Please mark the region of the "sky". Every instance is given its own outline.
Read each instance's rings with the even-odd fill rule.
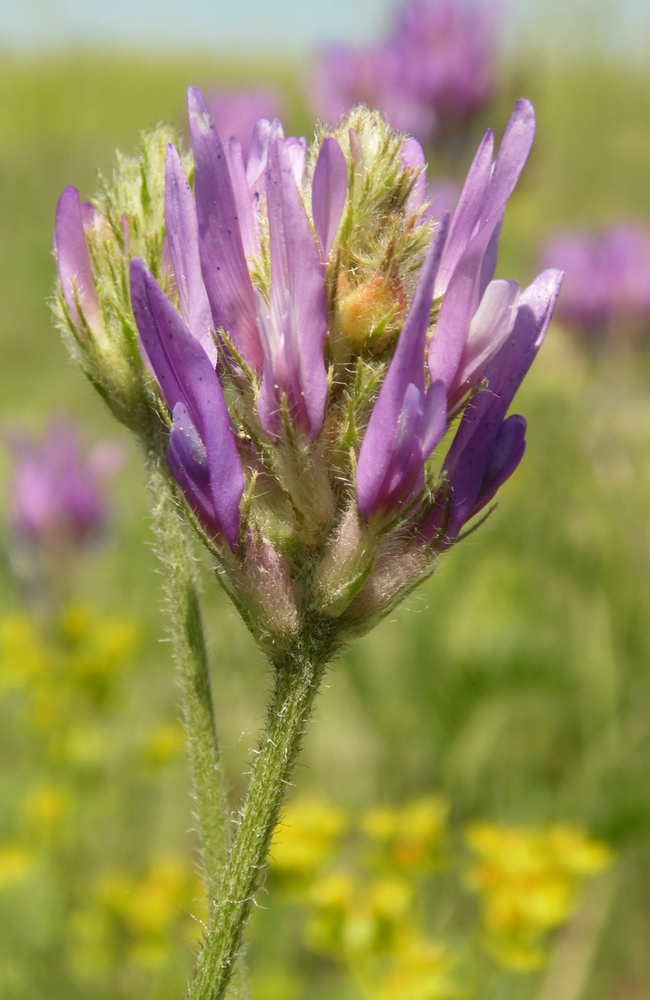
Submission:
[[[23,52],[36,49],[57,50],[82,46],[103,48],[116,45],[142,50],[193,48],[208,50],[308,51],[324,41],[338,39],[360,43],[379,36],[393,6],[393,0],[187,0],[182,4],[177,0],[0,0],[0,48]],[[639,31],[647,39],[650,32],[650,0],[595,0],[612,37],[638,41]],[[501,0],[501,6],[508,10],[515,25],[529,26],[542,5],[556,18],[576,22],[576,36],[591,19],[595,2],[587,0]]]

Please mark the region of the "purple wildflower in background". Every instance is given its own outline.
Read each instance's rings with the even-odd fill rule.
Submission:
[[[362,104],[379,111],[392,126],[416,137],[425,143],[435,134],[437,121],[434,110],[404,87],[403,53],[388,45],[355,49],[345,45],[333,45],[323,49],[319,55],[311,87],[312,105],[318,117],[333,125],[352,107]]]
[[[556,261],[566,271],[566,278],[558,304],[557,318],[592,344],[615,338],[636,340],[650,336],[650,231],[639,223],[623,223],[594,234],[575,232],[562,233],[551,239],[544,250],[543,259]]]
[[[497,11],[494,5],[480,5],[464,0],[410,0],[398,8],[394,22],[386,37],[379,45],[356,49],[342,45],[326,47],[320,54],[312,85],[312,98],[316,114],[333,125],[349,108],[361,103],[378,110],[394,127],[411,134],[424,143],[444,140],[463,133],[475,117],[491,100],[495,87],[495,56]]]
[[[283,115],[283,102],[279,93],[270,87],[249,88],[210,90],[205,93],[205,102],[221,138],[226,142],[232,135],[241,142],[243,157],[247,157],[254,127],[260,119],[272,120]]]
[[[54,419],[48,426],[43,440],[39,442],[23,432],[12,431],[7,434],[7,442],[15,461],[9,487],[9,513],[12,529],[19,538],[34,548],[50,554],[77,550],[99,534],[104,526],[108,511],[105,483],[120,467],[124,456],[120,446],[111,441],[101,442],[84,455],[78,429],[74,424]]]
[[[403,69],[402,86],[407,93],[435,113],[437,131],[445,135],[463,130],[479,111],[485,108],[493,96],[495,85],[495,62],[497,7],[491,2],[480,4],[457,0],[409,0],[398,9],[389,42],[401,57]]]

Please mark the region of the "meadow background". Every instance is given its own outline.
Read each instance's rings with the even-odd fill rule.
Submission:
[[[481,530],[445,557],[435,577],[372,634],[349,649],[333,667],[297,773],[296,794],[314,789],[342,807],[355,809],[435,792],[448,797],[457,822],[481,818],[518,823],[575,822],[614,845],[618,863],[586,909],[595,914],[594,953],[579,992],[565,1000],[647,1000],[650,996],[650,412],[650,355],[622,344],[600,354],[584,351],[556,324],[518,397],[517,409],[529,419],[528,450],[520,470],[500,493],[498,509]],[[86,198],[95,190],[97,169],[110,175],[115,147],[132,152],[141,129],[169,119],[184,133],[184,88],[273,82],[287,98],[287,131],[310,136],[314,127],[304,100],[304,59],[229,58],[215,48],[202,54],[162,58],[96,51],[25,57],[4,51],[0,69],[0,423],[40,429],[51,412],[78,419],[89,444],[105,436],[122,440],[129,457],[115,480],[113,513],[107,541],[86,559],[76,591],[102,620],[134,624],[133,646],[105,695],[80,721],[73,782],[72,836],[41,819],[29,833],[23,790],[58,785],[66,757],[42,753],[42,728],[30,723],[10,682],[0,684],[0,843],[45,839],[57,861],[60,883],[37,868],[16,881],[0,867],[0,996],[5,1000],[178,996],[192,956],[186,928],[171,936],[164,962],[141,976],[122,961],[120,945],[76,979],[70,974],[69,948],[93,947],[77,928],[93,924],[89,901],[97,871],[147,869],[151,859],[181,858],[191,867],[194,844],[182,749],[173,736],[178,700],[147,516],[144,476],[138,454],[63,352],[46,307],[54,282],[51,236],[55,203],[64,185],[75,184]],[[596,227],[625,217],[650,222],[650,75],[646,65],[587,29],[579,45],[550,48],[541,24],[510,49],[501,69],[502,91],[489,117],[499,136],[516,97],[529,96],[538,111],[538,136],[530,162],[506,213],[498,275],[530,282],[542,242],[559,227]],[[219,726],[232,801],[241,794],[270,683],[264,661],[212,579],[206,562],[204,592]],[[263,893],[250,956],[255,1000],[357,996],[350,984],[296,952],[280,902]],[[545,972],[516,982],[494,981],[489,996],[498,999],[542,996]],[[15,623],[21,600],[6,558],[0,566],[0,616]],[[5,483],[10,459],[1,451],[0,468]],[[448,165],[433,160],[430,177]]]

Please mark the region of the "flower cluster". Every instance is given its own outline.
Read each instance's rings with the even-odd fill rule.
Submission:
[[[481,822],[468,829],[467,842],[477,859],[467,876],[468,885],[480,896],[485,946],[503,966],[523,971],[543,965],[547,957],[545,946],[548,932],[564,923],[575,908],[582,881],[610,867],[612,860],[611,852],[605,844],[587,837],[581,829],[557,825],[546,829],[507,827]]]
[[[394,23],[385,40],[376,46],[357,49],[339,45],[329,47],[321,53],[313,85],[313,102],[316,113],[329,122],[335,122],[355,104],[364,103],[381,112],[393,126],[412,134],[424,143],[448,138],[462,132],[491,99],[495,85],[494,64],[496,9],[493,5],[477,5],[457,0],[407,0],[398,10]]]
[[[558,318],[592,345],[625,340],[638,341],[650,337],[650,231],[638,222],[613,226],[597,234],[570,232],[560,234],[550,240],[544,252],[544,259],[553,260],[566,271],[566,279],[558,308]]]
[[[237,138],[223,145],[199,90],[190,89],[188,97],[193,166],[166,134],[150,137],[139,172],[128,160],[93,208],[80,205],[76,189],[66,188],[58,205],[55,241],[60,280],[59,317],[75,342],[84,366],[118,415],[137,429],[153,419],[151,371],[156,379],[159,412],[169,427],[167,462],[217,563],[222,580],[255,636],[275,660],[297,636],[317,635],[324,649],[369,628],[434,568],[436,555],[458,539],[465,524],[485,508],[518,464],[525,448],[525,420],[506,411],[545,334],[562,274],[548,269],[523,292],[515,282],[493,279],[504,208],[528,156],[534,133],[534,113],[528,101],[517,102],[495,160],[491,130],[480,144],[452,218],[434,219],[427,210],[423,149],[364,108],[356,109],[332,132],[320,132],[309,151],[303,139],[286,138],[278,121],[257,123],[246,161]],[[452,424],[457,429],[446,454],[438,448]],[[147,368],[133,358],[136,338]]]
[[[9,508],[12,529],[20,538],[36,549],[60,557],[63,552],[80,548],[100,532],[104,525],[108,510],[104,481],[115,473],[123,461],[123,450],[113,441],[101,442],[84,455],[81,448],[78,429],[73,423],[53,419],[47,428],[43,441],[39,442],[23,432],[13,430],[7,434],[8,444],[15,461],[10,485]]]
[[[476,961],[483,967],[486,952],[500,967],[524,976],[547,963],[549,932],[566,923],[577,908],[583,883],[612,865],[612,853],[606,845],[572,826],[516,827],[479,821],[459,831],[449,820],[449,802],[432,794],[397,805],[373,807],[359,816],[349,816],[322,799],[302,798],[288,806],[276,830],[270,857],[272,882],[292,904],[302,903],[305,909],[304,937],[307,948],[331,959],[357,980],[364,995],[377,1000],[420,997],[424,1000],[470,995],[468,986],[475,974]],[[468,922],[467,906],[457,904],[468,886],[480,899],[480,911]],[[444,909],[445,939],[430,931]],[[429,892],[430,880],[436,879],[438,892]],[[293,864],[292,850],[306,863]],[[315,830],[323,820],[323,835],[319,840]],[[473,856],[469,862],[464,845],[468,845]]]

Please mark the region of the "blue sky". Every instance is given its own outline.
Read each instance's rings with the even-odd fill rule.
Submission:
[[[182,4],[177,0],[0,0],[0,43],[1,47],[23,51],[33,49],[60,49],[89,44],[96,48],[117,45],[138,49],[198,48],[215,51],[237,49],[278,50],[308,50],[326,39],[367,40],[379,34],[393,5],[392,0],[187,0]],[[511,11],[515,25],[530,25],[543,5],[561,33],[569,39],[593,23],[594,8],[598,8],[600,21],[607,24],[605,37],[639,43],[639,33],[647,40],[650,29],[650,0],[562,0],[502,0],[502,6]]]

